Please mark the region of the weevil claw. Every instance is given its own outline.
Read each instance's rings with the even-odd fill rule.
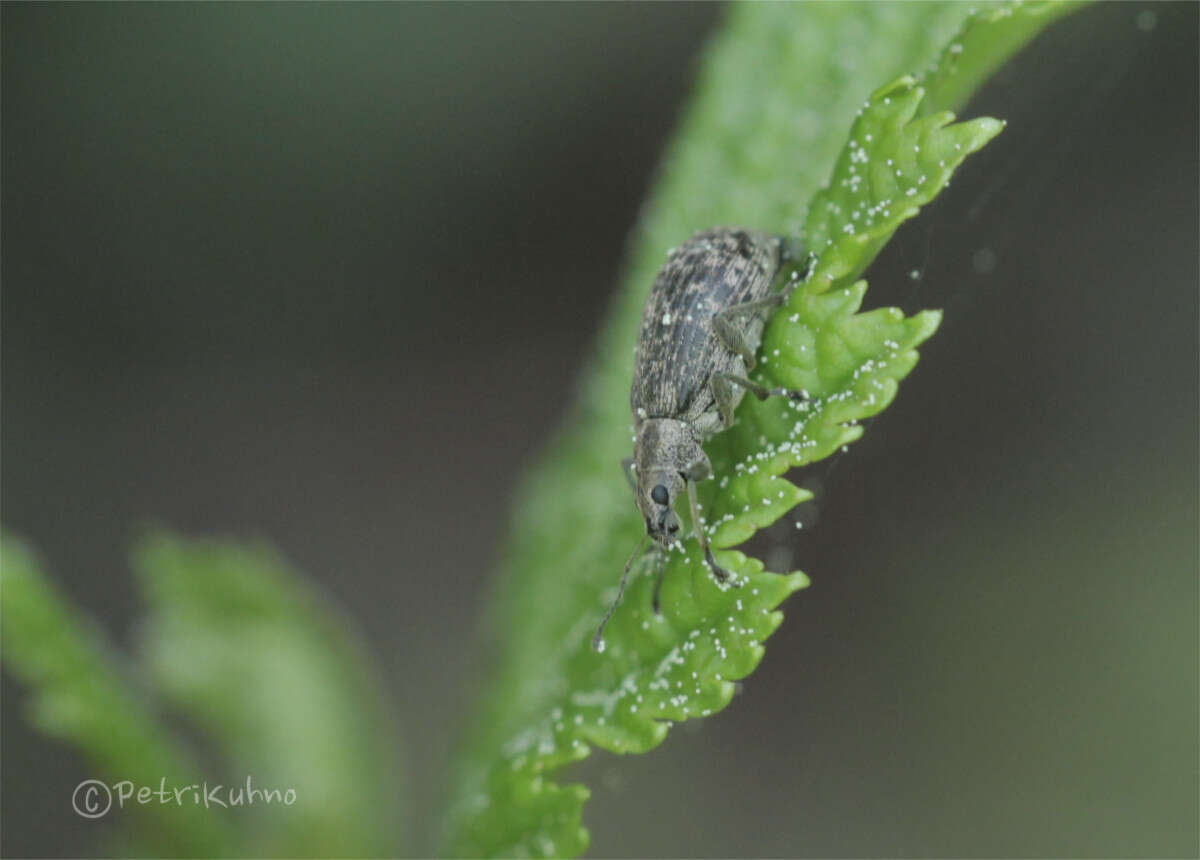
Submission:
[[[734,587],[741,587],[743,583],[729,571],[718,565],[710,549],[706,545],[705,549],[706,557],[706,561],[714,577],[719,583],[728,584]]]

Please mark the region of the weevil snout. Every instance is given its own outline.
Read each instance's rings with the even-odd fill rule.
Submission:
[[[668,508],[663,510],[656,519],[646,518],[647,534],[661,544],[670,544],[678,540],[678,534],[680,530],[680,520],[673,510]]]
[[[680,538],[681,522],[674,510],[676,500],[685,487],[683,476],[679,474],[661,470],[654,470],[639,475],[638,502],[645,521],[647,534],[657,542],[666,546],[675,542]]]

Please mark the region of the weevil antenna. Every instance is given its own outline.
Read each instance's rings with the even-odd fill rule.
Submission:
[[[641,555],[649,536],[648,532],[642,539],[637,548],[626,563],[620,582],[617,595],[607,611],[592,640],[592,646],[595,651],[600,652],[604,650],[603,630],[614,613],[622,598],[632,566]]]

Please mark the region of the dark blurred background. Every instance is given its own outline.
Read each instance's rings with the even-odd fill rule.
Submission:
[[[361,624],[402,718],[414,846],[426,847],[445,760],[481,670],[472,635],[516,482],[560,419],[614,288],[624,242],[686,93],[694,60],[721,12],[716,5],[3,5],[2,521],[39,548],[64,590],[123,644],[138,613],[127,553],[140,526],[269,538]],[[992,855],[1196,856],[1198,839],[1197,480],[1198,375],[1197,4],[1100,4],[1062,22],[996,77],[963,114],[1004,116],[1010,126],[918,221],[906,226],[869,273],[873,302],[947,308],[946,321],[893,406],[834,467],[805,477],[823,488],[799,533],[787,522],[759,543],[812,575],[744,691],[722,715],[677,729],[659,751],[626,759],[599,753],[580,769],[596,791],[585,812],[596,856]],[[78,755],[31,732],[21,717],[23,691],[3,679],[3,855],[72,856],[96,851],[98,826],[70,813],[69,792],[88,772]]]

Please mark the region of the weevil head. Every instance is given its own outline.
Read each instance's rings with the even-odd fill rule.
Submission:
[[[664,545],[673,543],[680,538],[680,520],[674,509],[675,502],[685,490],[685,482],[679,473],[666,470],[654,470],[643,473],[639,470],[637,493],[637,501],[645,522],[647,534],[657,542]]]
[[[691,465],[705,458],[698,436],[688,423],[674,419],[648,419],[639,426],[635,449],[637,484],[636,493],[637,503],[645,521],[647,534],[660,544],[668,545],[682,538],[680,520],[675,511],[675,504],[686,491],[686,471]]]

